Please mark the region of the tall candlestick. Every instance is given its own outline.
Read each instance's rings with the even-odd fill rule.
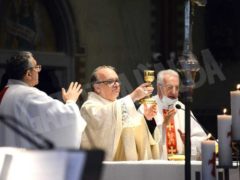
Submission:
[[[215,145],[215,141],[211,140],[206,140],[201,143],[202,155],[202,180],[215,180],[216,178],[216,160]]]
[[[232,118],[230,115],[222,114],[224,115],[219,115],[217,116],[218,122],[218,131],[219,149],[219,154],[218,152],[219,158],[219,166],[226,167],[231,167],[232,165],[232,157],[231,138],[231,132]]]
[[[236,141],[240,141],[240,90],[235,90],[237,91],[232,91],[230,92],[231,98],[231,106],[232,122],[232,139]],[[239,89],[240,88],[238,84],[237,89]]]

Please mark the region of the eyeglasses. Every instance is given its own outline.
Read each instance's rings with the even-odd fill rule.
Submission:
[[[40,65],[36,65],[36,66],[29,68],[32,69],[33,69],[37,71],[38,72],[40,72],[42,68],[42,66]]]
[[[161,85],[161,84],[158,86],[165,87],[167,91],[171,91],[175,88],[176,91],[179,91],[179,86],[169,85]]]
[[[101,84],[102,83],[110,87],[111,87],[117,84],[118,82],[119,86],[121,84],[119,80],[120,79],[114,79],[116,80],[112,79],[108,79],[110,80],[98,81],[94,82],[97,84]]]

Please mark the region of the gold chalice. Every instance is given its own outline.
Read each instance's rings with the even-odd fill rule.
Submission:
[[[144,80],[146,83],[150,83],[150,85],[148,86],[152,87],[152,83],[154,80],[155,79],[154,72],[153,70],[144,70]],[[156,102],[150,95],[148,96],[147,96],[139,101],[141,102],[139,103],[144,104],[142,103],[151,104],[156,103]]]
[[[144,70],[144,81],[148,83],[152,83],[153,82],[155,78],[154,75],[154,71],[152,70]]]

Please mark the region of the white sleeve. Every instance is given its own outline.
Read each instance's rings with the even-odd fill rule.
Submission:
[[[28,124],[35,130],[53,142],[57,147],[72,148],[79,148],[80,146],[81,136],[86,124],[85,120],[81,116],[79,109],[76,103],[70,102],[65,104],[58,100],[52,98],[43,92],[35,89],[35,90],[27,93],[23,101],[17,103],[23,103],[19,104],[18,108],[20,112],[18,113],[22,114],[22,118],[27,117]]]
[[[197,151],[201,152],[201,143],[202,141],[207,139],[207,135],[199,123],[192,117],[191,118],[191,143],[193,150],[195,147]],[[191,114],[193,117],[192,111]]]

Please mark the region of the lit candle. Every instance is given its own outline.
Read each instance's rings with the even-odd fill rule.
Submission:
[[[218,131],[219,149],[219,166],[224,167],[228,167],[232,166],[232,157],[231,138],[231,132],[232,118],[230,115],[226,115],[227,110],[225,107],[224,112],[224,114],[223,115],[219,115],[217,116],[218,122]]]
[[[205,180],[215,180],[216,178],[216,160],[215,145],[215,141],[211,140],[206,140],[201,143],[202,155],[202,179]]]
[[[237,89],[236,91],[232,91],[230,92],[231,98],[231,106],[232,122],[232,139],[238,141],[240,141],[240,89],[239,91],[240,87],[240,84],[237,85]]]

